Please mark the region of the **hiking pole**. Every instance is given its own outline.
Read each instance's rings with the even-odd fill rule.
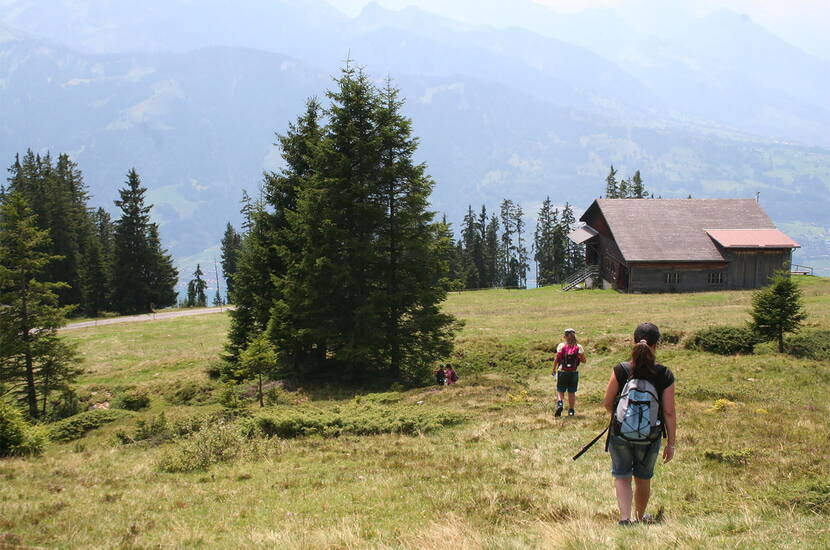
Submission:
[[[598,435],[590,442],[586,445],[575,455],[571,459],[575,461],[577,459],[588,450],[607,432],[610,427],[611,426],[607,427]]]

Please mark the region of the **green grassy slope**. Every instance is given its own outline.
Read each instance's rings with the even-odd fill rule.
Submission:
[[[646,319],[679,336],[705,326],[744,322],[751,294],[744,292],[661,295],[624,295],[601,291],[569,292],[548,288],[527,291],[485,291],[451,295],[446,308],[468,322],[459,337],[455,358],[462,381],[455,386],[358,397],[326,388],[286,394],[284,404],[269,407],[265,415],[312,408],[328,415],[377,402],[382,410],[445,413],[465,419],[460,424],[419,435],[379,435],[250,440],[240,458],[188,473],[165,473],[158,466],[180,443],[122,445],[114,438],[118,429],[130,432],[162,411],[170,421],[219,410],[218,391],[204,370],[221,351],[228,318],[221,314],[75,331],[65,337],[80,344],[87,370],[80,384],[89,400],[109,399],[130,385],[150,392],[151,407],[95,430],[76,442],[51,444],[43,458],[0,460],[0,546],[18,544],[54,548],[365,548],[472,549],[672,547],[688,548],[822,548],[830,546],[829,408],[830,363],[777,355],[764,344],[751,356],[717,356],[665,345],[657,357],[677,374],[679,427],[678,452],[672,464],[658,466],[652,498],[652,509],[665,508],[664,524],[619,530],[607,456],[599,444],[575,463],[569,458],[606,425],[607,418],[599,402],[612,365],[626,356],[630,331]],[[554,419],[549,354],[565,325],[576,328],[589,356],[582,370],[577,417]],[[807,329],[830,330],[830,279],[801,279],[809,316]],[[209,396],[203,404],[171,403],[173,390],[193,383]]]

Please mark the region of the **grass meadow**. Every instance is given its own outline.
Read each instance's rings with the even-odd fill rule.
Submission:
[[[66,443],[51,442],[43,457],[0,460],[0,548],[144,548],[449,549],[742,548],[829,548],[830,514],[830,363],[777,354],[769,344],[758,345],[753,356],[717,356],[667,344],[658,349],[658,360],[676,372],[678,399],[678,447],[675,461],[657,467],[649,511],[665,510],[662,524],[619,529],[608,456],[599,443],[575,463],[570,457],[605,427],[608,417],[599,403],[613,365],[626,358],[633,326],[648,319],[678,339],[706,326],[745,323],[751,292],[650,295],[624,295],[609,291],[561,292],[557,287],[523,291],[478,291],[450,295],[445,308],[465,321],[453,358],[462,380],[454,386],[420,388],[376,395],[325,388],[303,388],[284,393],[263,412],[250,400],[242,406],[253,415],[289,415],[298,410],[345,415],[364,406],[388,416],[426,412],[453,416],[456,421],[429,429],[370,435],[321,433],[289,438],[257,436],[237,444],[237,452],[205,467],[173,474],[161,466],[183,449],[182,438],[124,444],[116,433],[131,433],[163,412],[168,423],[222,411],[222,388],[205,373],[221,352],[229,319],[223,314],[83,329],[64,333],[83,355],[86,372],[79,383],[85,400],[111,400],[123,391],[145,391],[151,404]],[[552,352],[564,327],[573,326],[589,357],[581,375],[576,417],[553,418]],[[830,330],[830,279],[802,278],[809,330]],[[204,453],[214,440],[190,437],[191,448]]]

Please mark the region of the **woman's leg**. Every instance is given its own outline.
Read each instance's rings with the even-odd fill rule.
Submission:
[[[631,485],[631,477],[626,477],[624,478],[618,477],[614,479],[616,495],[620,514],[620,521],[630,520],[631,518],[632,490]]]
[[[569,409],[573,409],[575,408],[575,404],[576,394],[573,392],[569,392],[568,395],[568,399]]]
[[[635,488],[634,498],[635,506],[635,516],[637,520],[641,520],[643,518],[650,496],[650,479],[641,479],[634,476]]]

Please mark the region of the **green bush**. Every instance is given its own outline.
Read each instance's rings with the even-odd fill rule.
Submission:
[[[50,427],[49,436],[52,440],[65,442],[81,438],[88,432],[131,414],[123,410],[103,409],[97,409],[84,412],[55,423]]]
[[[744,354],[751,354],[755,345],[759,342],[758,338],[752,330],[747,327],[723,326],[716,326],[697,331],[686,341],[685,348],[690,349],[696,349],[723,355]]]
[[[41,454],[46,442],[46,434],[42,428],[33,426],[27,423],[22,413],[16,407],[0,402],[0,457],[37,455]]]
[[[245,405],[242,394],[242,390],[232,384],[226,384],[219,394],[218,401],[223,407],[225,409],[232,412],[236,412],[242,409]]]
[[[251,439],[232,423],[222,422],[217,422],[178,441],[175,447],[166,451],[162,455],[157,463],[159,469],[166,472],[188,472],[206,469],[214,464],[244,458],[259,458],[267,451],[267,442],[260,439]]]
[[[830,360],[830,331],[822,331],[804,332],[792,336],[786,339],[785,344],[785,352],[799,358],[807,358],[822,361],[826,361]]]
[[[334,437],[345,434],[364,435],[387,433],[414,434],[425,433],[462,422],[465,418],[443,411],[435,411],[416,406],[400,407],[384,407],[372,404],[354,403],[338,409],[324,410],[308,407],[284,409],[257,414],[247,425],[252,432],[283,438],[292,438],[309,435],[320,435],[328,437]]]
[[[678,344],[682,341],[685,335],[685,332],[677,330],[670,328],[662,328],[661,331],[661,335],[660,342],[667,345]]]
[[[165,399],[170,403],[176,405],[197,405],[212,402],[214,386],[210,384],[200,384],[196,382],[186,382],[182,384],[178,384],[164,395]]]
[[[148,407],[150,403],[150,398],[146,391],[147,390],[129,390],[117,396],[113,404],[114,408],[134,411],[138,411]]]
[[[142,419],[138,420],[136,427],[132,434],[128,434],[123,431],[116,432],[116,436],[121,443],[127,444],[142,441],[147,441],[153,443],[158,443],[170,439],[172,435],[165,416],[163,412],[153,417],[149,422]]]
[[[83,411],[84,407],[77,393],[71,389],[65,389],[59,393],[54,397],[49,399],[48,420],[53,422],[67,418],[77,414]]]

